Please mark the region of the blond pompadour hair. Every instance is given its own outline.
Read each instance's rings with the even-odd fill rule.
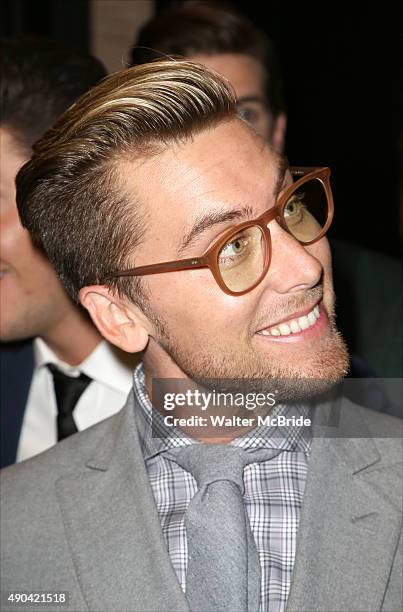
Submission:
[[[141,243],[146,226],[146,214],[140,202],[128,198],[119,173],[119,161],[150,157],[176,142],[185,141],[200,132],[236,116],[236,100],[230,85],[217,74],[198,64],[174,59],[166,59],[123,70],[107,77],[78,100],[35,145],[33,158],[23,166],[17,177],[17,204],[22,223],[30,232],[35,243],[45,251],[69,294],[77,301],[81,287],[102,283],[113,271],[133,263],[133,252]],[[138,303],[143,301],[142,285],[139,279],[123,279],[114,281],[114,289]]]

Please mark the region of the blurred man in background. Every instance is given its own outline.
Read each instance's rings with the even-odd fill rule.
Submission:
[[[266,34],[242,15],[229,8],[227,3],[188,1],[159,13],[142,27],[129,54],[130,65],[135,65],[151,61],[157,57],[178,55],[202,63],[218,72],[232,83],[237,97],[239,114],[251,124],[277,151],[283,151],[286,125],[286,113],[279,64],[272,44]],[[402,287],[401,282],[402,266],[400,261],[370,250],[331,238],[337,304],[338,324],[353,356],[350,375],[354,377],[402,377]],[[366,399],[374,408],[385,409],[401,416],[401,411],[393,404],[383,403],[382,394],[372,392]],[[360,399],[358,395],[354,392],[356,401]]]
[[[82,308],[74,304],[64,290],[53,268],[42,251],[32,244],[29,234],[21,226],[16,208],[14,179],[19,169],[31,156],[34,143],[75,100],[105,76],[105,69],[97,59],[60,48],[48,41],[30,39],[2,40],[0,152],[1,174],[1,230],[0,235],[1,257],[0,287],[1,345],[1,466],[28,458],[50,447],[57,441],[114,413],[123,405],[131,384],[131,363],[103,340]]]
[[[176,6],[158,14],[141,28],[137,40],[130,53],[130,64],[135,65],[151,61],[164,55],[179,55],[203,64],[224,76],[234,87],[237,97],[237,106],[239,115],[250,123],[267,140],[279,151],[283,152],[286,123],[286,119],[282,81],[276,53],[271,41],[264,32],[257,29],[245,18],[217,3],[196,3],[190,2],[180,6]]]

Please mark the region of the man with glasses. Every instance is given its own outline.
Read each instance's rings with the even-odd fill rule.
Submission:
[[[7,607],[18,592],[40,591],[67,598],[67,609],[158,611],[286,611],[400,610],[399,526],[401,522],[401,448],[398,437],[399,420],[358,407],[340,396],[339,385],[349,365],[345,345],[335,326],[330,254],[325,234],[332,220],[333,204],[327,168],[290,168],[237,114],[235,98],[218,75],[190,62],[165,60],[116,73],[79,100],[38,144],[33,158],[17,176],[17,199],[22,222],[51,259],[71,296],[85,305],[103,336],[127,352],[143,351],[143,363],[135,370],[133,391],[122,413],[68,439],[50,451],[4,473],[3,589]],[[159,384],[168,385],[173,405],[165,403]]]
[[[284,152],[287,115],[278,60],[272,42],[266,33],[225,2],[191,1],[171,3],[165,10],[156,12],[141,28],[128,55],[129,65],[137,65],[167,56],[180,56],[203,64],[225,77],[232,85],[236,95],[239,115],[249,122],[261,136],[280,152]],[[334,280],[337,296],[337,322],[351,354],[349,377],[363,379],[358,393],[358,380],[351,384],[354,399],[366,394],[366,406],[403,417],[402,407],[383,394],[385,380],[377,381],[374,377],[384,378],[402,377],[402,291],[401,287],[402,265],[399,259],[334,238],[330,240],[333,265]],[[342,200],[340,207],[346,208],[347,202]]]

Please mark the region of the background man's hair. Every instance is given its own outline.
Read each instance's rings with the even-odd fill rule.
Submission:
[[[272,43],[268,36],[244,16],[237,12],[226,3],[216,2],[188,2],[168,8],[155,16],[140,29],[137,39],[130,51],[130,65],[136,65],[148,62],[165,55],[189,57],[198,54],[205,54],[209,55],[221,53],[243,54],[253,57],[262,65],[266,80],[265,84],[267,105],[274,119],[285,110],[283,87],[277,57]]]
[[[52,41],[45,39],[20,37],[13,39],[1,38],[1,73],[0,96],[1,124],[9,129],[23,150],[29,154],[33,144],[77,98],[97,83],[107,74],[102,63],[94,57],[62,47]]]
[[[22,223],[30,232],[36,244],[43,248],[72,298],[77,301],[80,288],[105,282],[105,278],[115,270],[133,265],[133,250],[141,242],[146,223],[146,213],[132,195],[128,196],[124,172],[130,162],[154,155],[171,143],[185,140],[203,130],[237,115],[234,95],[225,81],[202,66],[184,61],[164,60],[124,70],[111,75],[77,101],[35,145],[33,158],[17,174],[17,203]],[[143,306],[145,301],[140,278],[122,278],[108,283],[122,295]]]

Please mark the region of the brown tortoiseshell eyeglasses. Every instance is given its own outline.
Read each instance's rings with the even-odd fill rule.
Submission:
[[[333,218],[334,208],[330,182],[330,169],[326,167],[317,168],[307,167],[293,167],[289,169],[294,182],[287,186],[279,196],[275,206],[269,209],[256,219],[242,222],[223,232],[201,256],[137,267],[114,272],[106,280],[119,277],[148,275],[203,268],[209,268],[220,288],[227,294],[234,296],[240,296],[254,289],[266,275],[270,265],[272,247],[270,231],[267,225],[274,220],[302,245],[310,245],[321,239],[329,228]]]

